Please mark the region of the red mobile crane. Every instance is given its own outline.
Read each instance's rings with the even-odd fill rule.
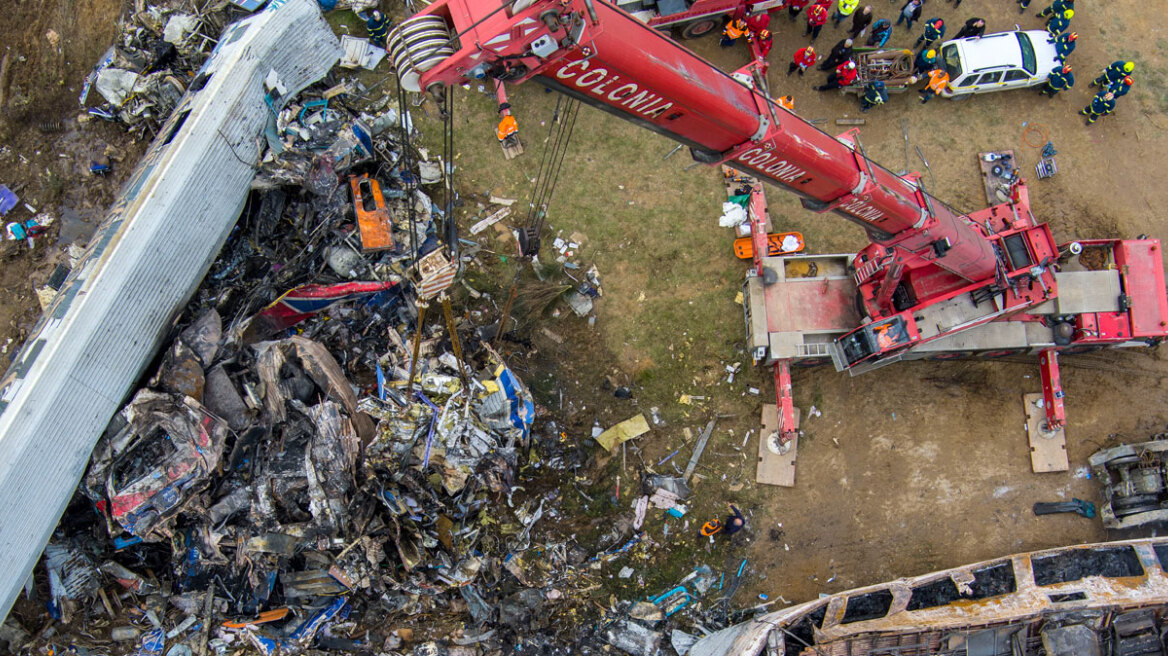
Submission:
[[[1157,239],[1101,240],[1057,245],[1048,226],[1032,217],[1025,185],[1015,185],[1011,202],[967,215],[926,194],[916,175],[901,177],[867,159],[856,129],[831,137],[770,99],[757,61],[731,76],[608,2],[592,0],[437,0],[390,34],[388,51],[404,88],[442,98],[449,86],[484,77],[514,83],[532,80],[687,145],[697,162],[723,163],[797,194],[808,211],[836,214],[864,228],[872,243],[855,255],[769,258],[759,212],[752,212],[755,261],[747,280],[747,320],[755,362],[774,365],[782,442],[796,434],[795,414],[790,394],[790,363],[831,361],[854,375],[902,359],[1026,351],[1040,354],[1047,430],[1058,430],[1065,422],[1057,365],[1057,351],[1109,345],[1156,345],[1168,335],[1168,299]]]

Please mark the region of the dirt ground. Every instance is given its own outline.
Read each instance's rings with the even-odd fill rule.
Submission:
[[[23,202],[4,219],[24,221],[33,215],[22,203],[54,216],[58,223],[30,250],[25,244],[7,241],[0,245],[0,361],[5,367],[40,314],[35,288],[44,285],[56,265],[66,260],[65,249],[74,241],[82,247],[111,202],[120,183],[128,176],[144,145],[134,143],[122,128],[96,120],[79,122],[80,108],[77,101],[85,77],[112,42],[123,7],[121,0],[14,0],[5,6],[6,19],[0,27],[1,58],[7,63],[0,84],[0,182],[16,192]],[[110,154],[114,170],[104,178],[89,175],[91,161]]]
[[[1168,424],[1163,350],[1064,359],[1071,472],[1037,475],[1030,472],[1020,395],[1040,390],[1036,364],[975,362],[897,364],[854,379],[825,368],[795,371],[795,399],[805,414],[814,404],[824,415],[805,420],[795,489],[759,488],[753,482],[758,410],[773,388],[765,372],[745,370],[734,387],[724,384],[724,365],[741,359],[741,309],[732,302],[744,268],[724,251],[730,235],[714,226],[722,192],[714,170],[688,170],[684,152],[663,162],[673,144],[584,107],[577,130],[573,167],[552,222],[568,233],[576,222],[589,224],[589,258],[600,263],[605,287],[595,331],[578,321],[553,324],[563,343],[535,336],[539,355],[526,373],[542,402],[578,440],[597,422],[606,425],[657,405],[667,421],[630,451],[624,489],[641,463],[662,472],[688,459],[693,436],[713,413],[736,415],[721,422],[703,460],[694,508],[686,520],[651,519],[646,528],[669,564],[638,565],[652,586],[703,560],[716,567],[746,557],[752,577],[735,604],[747,605],[759,592],[797,602],[835,591],[1020,551],[1108,538],[1098,523],[1073,516],[1033,517],[1033,501],[1097,497],[1096,485],[1081,470],[1089,454],[1106,443],[1141,440]],[[1032,205],[1060,239],[1168,234],[1168,191],[1158,165],[1168,158],[1167,41],[1143,2],[1118,0],[1102,8],[1081,6],[1072,26],[1082,37],[1072,59],[1079,87],[1051,100],[1020,90],[920,106],[911,91],[866,114],[862,135],[870,156],[896,171],[905,158],[900,118],[933,167],[923,174],[939,198],[969,211],[986,206],[975,158],[980,150],[1014,148],[1024,171],[1033,171],[1038,149],[1023,143],[1023,130],[1034,125],[1059,149],[1059,176],[1031,184]],[[1,90],[0,138],[7,149],[0,161],[0,183],[18,187],[29,204],[62,214],[67,209],[93,222],[131,166],[135,149],[119,128],[96,122],[78,125],[76,99],[83,77],[112,40],[123,4],[117,0],[15,0],[0,31],[13,62]],[[476,112],[460,146],[473,189],[521,196],[539,161],[538,115],[550,102],[540,89],[523,87],[511,94],[526,129],[529,153],[511,166],[468,151],[497,148],[489,142],[490,100],[463,100]],[[42,244],[34,251],[6,242],[0,276],[0,342],[19,343],[38,313],[33,290],[62,258],[63,244]],[[810,90],[825,74],[786,78],[789,55],[807,41],[781,14],[773,21],[772,92],[793,94],[801,116],[828,119],[860,115],[855,97]],[[859,230],[839,220],[808,214],[791,198],[776,190],[768,195],[777,227],[802,231],[812,252],[849,252],[865,244]],[[1087,129],[1076,112],[1089,100],[1088,81],[1120,55],[1137,61],[1136,85],[1114,115]],[[985,16],[991,31],[1042,26],[1007,0],[966,0],[957,11],[948,1],[928,0],[924,17],[943,16],[951,34],[971,15]],[[695,538],[696,527],[729,500],[750,512],[749,540],[713,547]],[[126,152],[126,163],[104,180],[86,175],[92,153],[109,145]],[[711,37],[689,44],[724,69],[746,63],[744,46],[723,50]],[[619,455],[582,474],[587,490],[608,489],[621,469]],[[634,400],[618,401],[601,385],[605,375],[635,388]],[[815,44],[826,52],[844,32],[829,25]],[[687,407],[676,403],[679,392],[708,394],[710,402]],[[589,509],[592,526],[603,525],[611,508],[599,503]],[[894,17],[899,5],[876,1],[876,17]],[[891,44],[910,46],[913,36],[895,29]],[[702,227],[670,234],[671,227],[689,221]],[[644,594],[632,580],[615,591]],[[669,465],[656,464],[676,448],[681,450]],[[762,388],[761,397],[744,393],[748,384]],[[631,498],[626,490],[619,505],[625,515]],[[589,150],[589,139],[605,144],[605,151]],[[61,37],[56,47],[46,35],[52,28]],[[922,168],[914,151],[908,167]]]

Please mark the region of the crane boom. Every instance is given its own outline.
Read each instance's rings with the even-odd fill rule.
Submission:
[[[408,90],[442,93],[445,87],[475,78],[491,77],[513,82],[533,80],[689,146],[695,159],[710,164],[725,163],[799,195],[805,207],[815,212],[833,212],[863,226],[874,243],[901,254],[910,267],[939,267],[963,283],[993,279],[999,265],[993,247],[980,228],[924,192],[915,181],[902,178],[865,158],[855,131],[833,138],[761,93],[609,3],[589,0],[522,0],[501,6],[486,0],[439,0],[391,33],[389,52]],[[896,313],[890,302],[871,298],[869,310],[874,319]]]
[[[765,92],[757,61],[730,75],[606,1],[596,0],[436,0],[423,11],[400,24],[390,35],[388,51],[403,88],[443,98],[447,87],[487,77],[506,82],[534,81],[689,146],[695,161],[730,166],[797,194],[809,211],[837,214],[864,227],[872,243],[851,257],[850,266],[836,267],[833,256],[821,258],[828,271],[816,279],[812,297],[799,296],[805,286],[787,279],[782,258],[763,257],[762,239],[758,241],[756,265],[746,279],[746,317],[754,361],[775,364],[782,443],[795,434],[787,364],[829,356],[838,368],[856,375],[898,360],[962,355],[970,349],[991,354],[1030,348],[1042,355],[1047,428],[1054,430],[1064,425],[1056,357],[1058,350],[1157,344],[1168,337],[1168,295],[1159,261],[1159,240],[1143,239],[1057,244],[1048,225],[1034,219],[1024,183],[1013,185],[1009,202],[965,215],[925,193],[916,174],[900,177],[867,159],[856,130],[832,137],[776,103]],[[795,307],[814,306],[803,325],[787,321]],[[1075,259],[1084,248],[1092,250],[1089,260]],[[762,275],[769,261],[775,280]],[[1059,285],[1067,286],[1067,299],[1059,299]]]

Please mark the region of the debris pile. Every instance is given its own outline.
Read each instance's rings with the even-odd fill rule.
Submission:
[[[152,135],[178,104],[188,87],[205,84],[207,76],[199,76],[200,68],[218,42],[224,27],[248,13],[240,4],[226,0],[192,3],[175,0],[161,0],[147,4],[143,2],[136,3],[137,9],[123,25],[119,40],[105,52],[85,81],[78,101],[92,116],[147,130]],[[90,97],[94,90],[100,99]]]

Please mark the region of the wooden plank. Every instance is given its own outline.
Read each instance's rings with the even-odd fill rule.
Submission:
[[[502,150],[506,160],[510,160],[524,153],[524,147],[522,141],[516,136],[514,140],[508,139],[501,142]]]
[[[1017,163],[1012,149],[978,153],[978,162],[983,181],[983,184],[989,206],[994,206],[1009,201],[998,198],[996,192],[998,185],[1006,182],[1005,180],[994,175],[992,170],[995,165],[1000,165],[1000,161],[989,162],[985,161],[985,156],[991,154],[1006,154],[1010,155],[1010,163],[1011,167],[1016,167]]]
[[[1032,471],[1037,473],[1069,471],[1069,463],[1066,447],[1065,429],[1060,429],[1050,434],[1042,429],[1045,419],[1045,409],[1038,407],[1037,402],[1044,397],[1041,393],[1023,394],[1023,401],[1026,417],[1026,427],[1032,464]]]
[[[783,453],[776,453],[772,447],[768,445],[778,430],[778,407],[774,404],[763,404],[762,419],[763,428],[760,434],[756,475],[756,483],[794,488],[795,481],[798,438],[793,438],[788,444],[789,448]],[[800,421],[800,410],[795,408],[796,422]]]

